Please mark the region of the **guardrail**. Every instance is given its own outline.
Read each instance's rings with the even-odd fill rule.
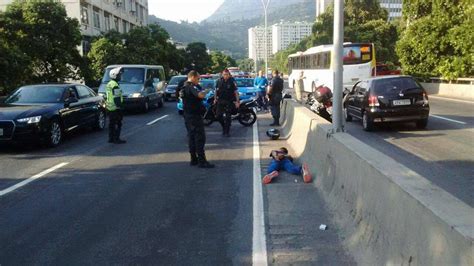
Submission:
[[[424,87],[428,94],[432,94],[452,98],[456,98],[464,100],[474,101],[474,78],[461,78],[456,80],[450,81],[440,78],[433,77],[427,80],[421,82],[422,86]]]
[[[449,80],[441,78],[433,77],[431,77],[430,79],[429,77],[430,83],[436,83],[455,84],[461,84],[470,85],[474,85],[474,78],[459,78],[455,80]]]
[[[282,132],[297,157],[311,165],[317,175],[315,184],[329,207],[333,212],[335,221],[341,231],[346,246],[360,265],[474,265],[474,209],[427,180],[423,177],[378,151],[346,133],[331,134],[332,125],[296,102],[286,99],[282,107],[282,117],[284,121]]]

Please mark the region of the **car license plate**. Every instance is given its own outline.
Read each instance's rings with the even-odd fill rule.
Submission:
[[[411,100],[409,99],[405,99],[401,100],[393,100],[392,104],[395,106],[402,106],[411,105]]]
[[[3,136],[4,135],[3,131],[4,132],[2,127],[1,129],[0,127],[0,136]]]

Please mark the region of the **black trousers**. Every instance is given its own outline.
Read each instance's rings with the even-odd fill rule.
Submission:
[[[271,113],[275,123],[279,124],[280,116],[280,106],[282,97],[278,96],[274,97],[274,99],[271,99],[270,103]]]
[[[184,113],[185,125],[187,130],[188,136],[188,143],[189,151],[191,155],[196,155],[201,158],[205,158],[205,153],[204,148],[206,140],[204,125],[202,115]]]
[[[123,114],[121,110],[116,110],[114,111],[108,111],[109,123],[109,140],[114,141],[118,140],[120,137],[121,130],[122,126]]]
[[[217,102],[216,111],[216,116],[222,127],[223,131],[224,134],[229,133],[232,121],[232,113],[235,107],[234,103],[229,101],[223,101],[223,100]]]

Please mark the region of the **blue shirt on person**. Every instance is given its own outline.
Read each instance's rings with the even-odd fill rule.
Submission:
[[[256,76],[254,83],[254,87],[263,91],[265,91],[265,89],[268,85],[268,81],[266,77],[262,76],[258,76],[257,78]]]

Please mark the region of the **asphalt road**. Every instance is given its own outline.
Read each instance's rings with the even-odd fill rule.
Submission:
[[[474,103],[461,102],[437,97],[430,97],[430,116],[428,125],[425,130],[417,130],[413,123],[404,124],[382,125],[374,132],[364,132],[360,121],[356,119],[352,122],[346,123],[346,131],[353,136],[389,156],[400,163],[418,173],[472,207],[474,206]]]
[[[107,143],[107,132],[91,132],[86,130],[69,136],[61,146],[55,149],[45,149],[37,147],[0,147],[0,191],[61,163],[66,165],[14,191],[0,197],[0,265],[108,265],[112,264],[129,265],[209,265],[250,264],[252,257],[252,147],[252,129],[235,125],[232,143],[221,137],[217,123],[208,130],[208,159],[218,165],[216,169],[200,169],[189,166],[184,123],[176,111],[173,103],[169,103],[165,108],[145,114],[127,115],[124,122],[124,134],[128,144],[116,145]],[[169,115],[151,126],[146,124],[164,115]]]
[[[46,149],[36,146],[0,146],[0,265],[252,265],[252,258],[262,256],[272,265],[299,263],[307,265],[354,265],[354,261],[343,248],[339,231],[316,188],[310,184],[303,183],[300,176],[292,176],[284,173],[270,185],[259,188],[262,205],[258,205],[256,187],[260,186],[260,176],[254,171],[255,155],[260,150],[262,176],[267,168],[269,151],[284,144],[265,141],[266,124],[270,123],[269,114],[259,115],[260,147],[256,150],[253,127],[244,127],[235,122],[231,130],[232,138],[224,138],[217,123],[206,129],[208,141],[206,146],[208,159],[218,166],[214,169],[200,169],[189,166],[185,128],[181,117],[177,114],[174,103],[167,103],[163,109],[154,110],[147,114],[130,114],[125,116],[123,134],[128,143],[123,145],[107,144],[107,133],[82,130],[67,137],[62,145],[53,149]],[[266,238],[267,242],[260,249],[256,248],[254,240]],[[4,192],[16,185],[33,179],[38,178],[8,193]],[[317,229],[322,222],[331,228],[325,231]],[[259,218],[263,216],[265,223],[261,224]]]

